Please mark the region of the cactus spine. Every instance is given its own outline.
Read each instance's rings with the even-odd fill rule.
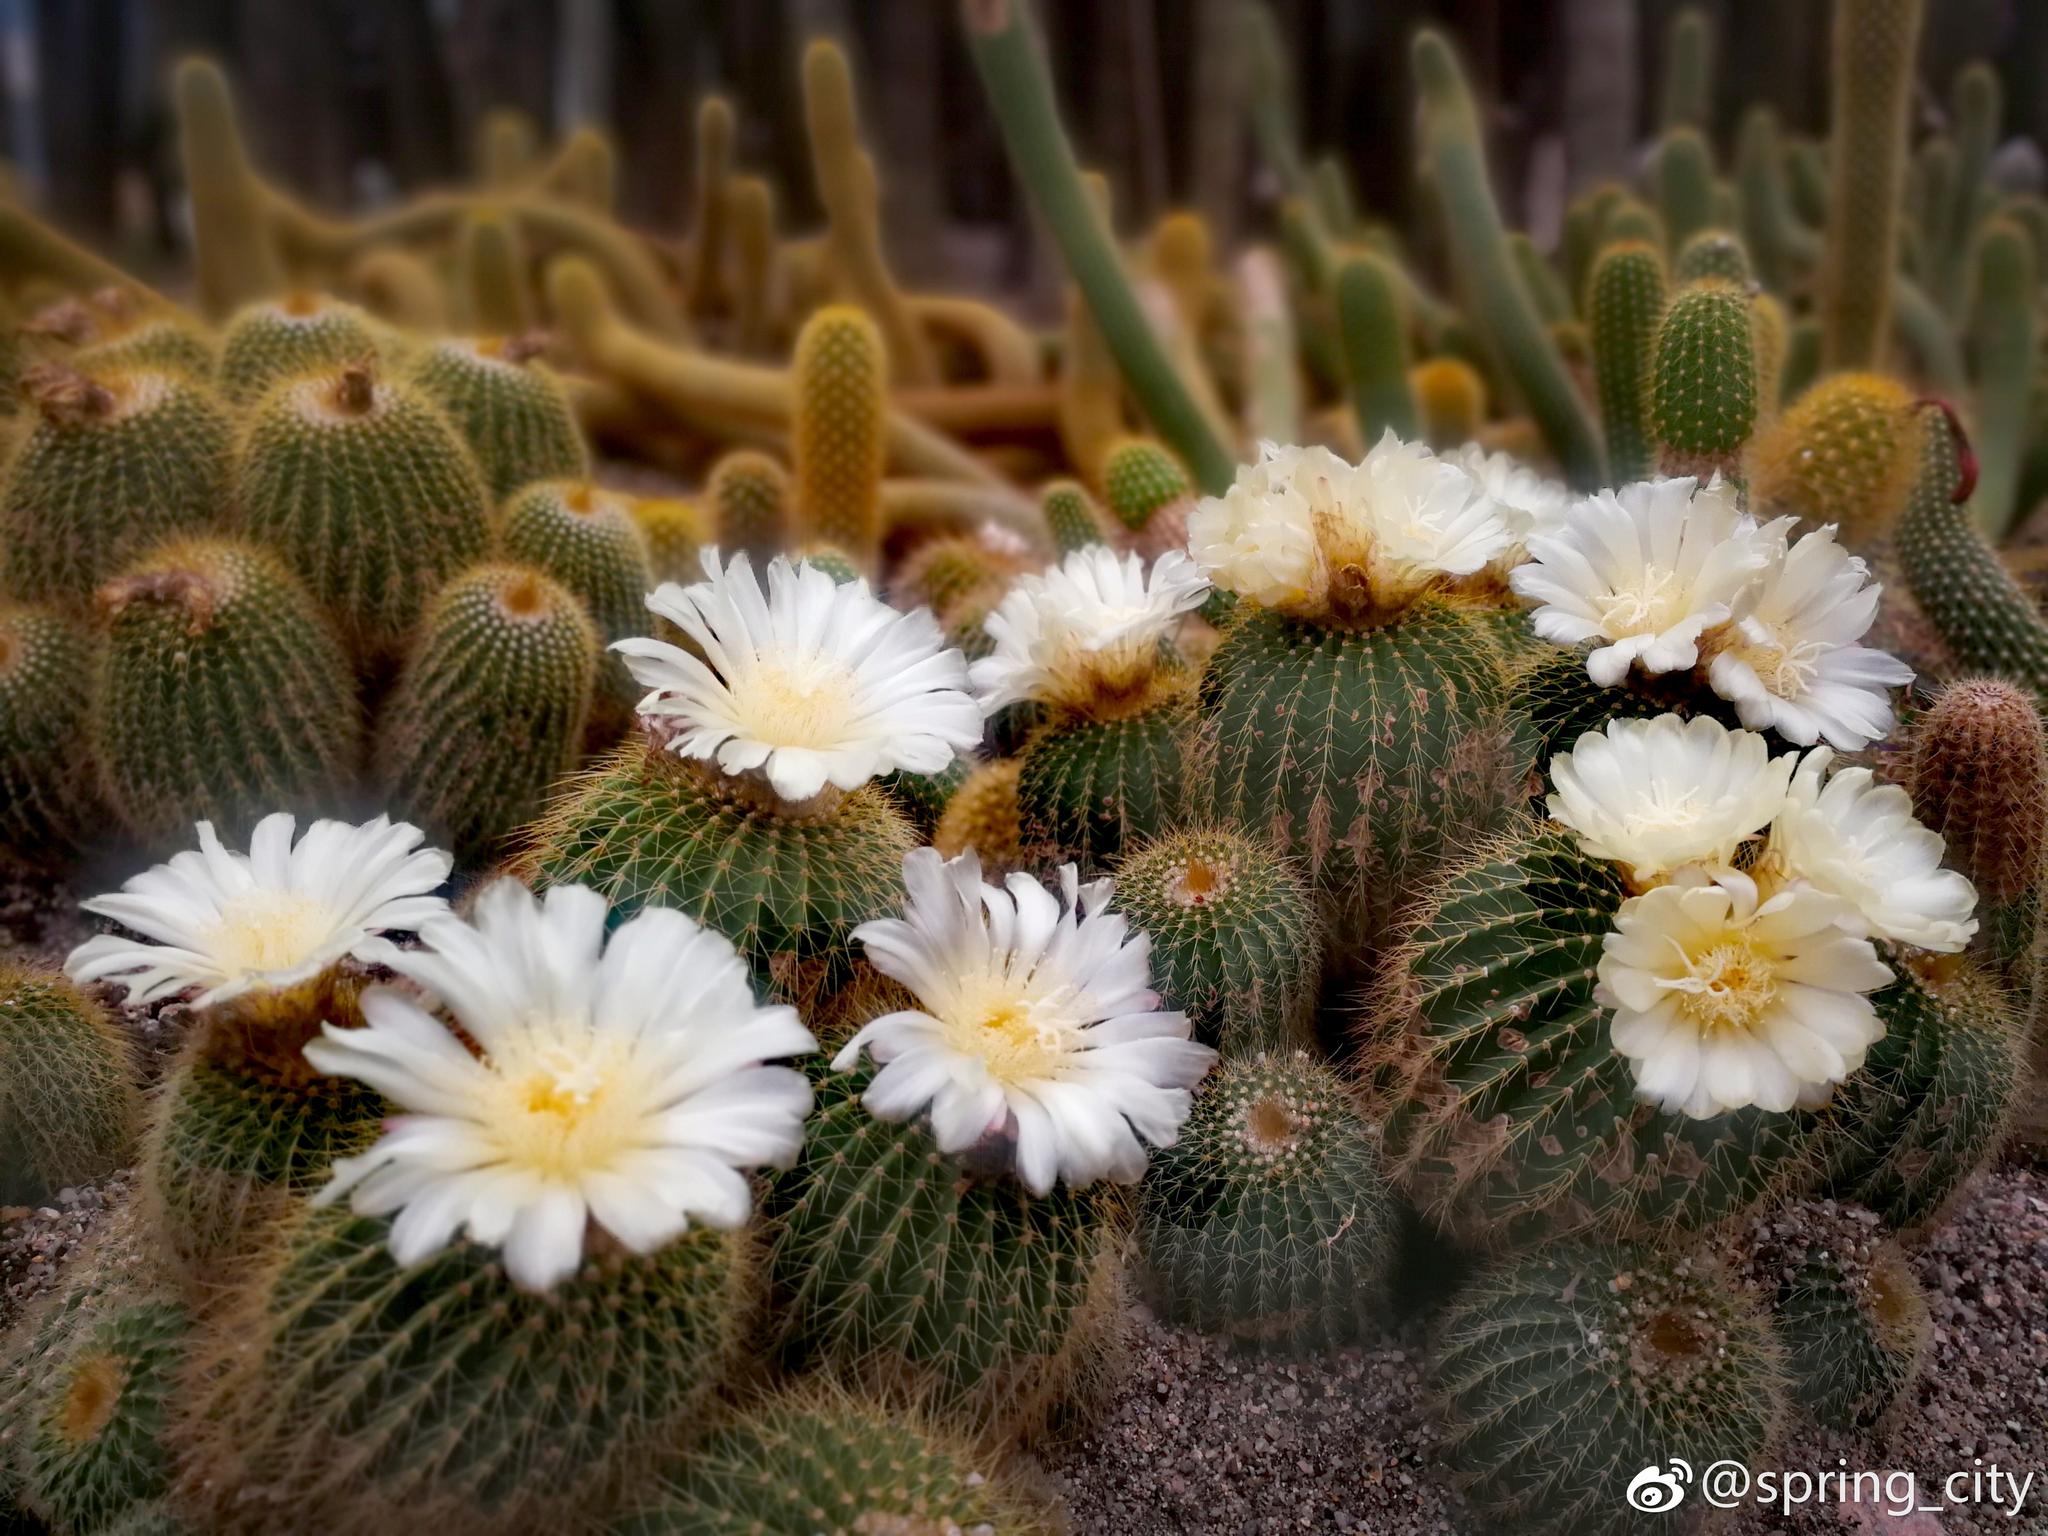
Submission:
[[[54,610],[0,603],[0,848],[28,865],[59,862],[89,834],[96,809],[91,773],[80,771],[80,743],[90,739],[90,694],[96,671],[94,643],[84,628]]]
[[[251,405],[274,385],[307,372],[332,370],[379,356],[377,333],[367,316],[353,307],[321,296],[301,293],[276,301],[258,303],[238,312],[227,324],[223,333],[219,376],[223,393],[235,406]]]
[[[0,962],[0,1204],[38,1204],[62,1188],[96,1178],[123,1164],[132,1149],[141,1113],[130,1044],[107,1012],[60,975]]]

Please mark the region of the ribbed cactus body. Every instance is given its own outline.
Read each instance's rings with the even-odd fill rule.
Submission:
[[[1955,975],[1930,983],[1900,967],[1900,979],[1873,999],[1887,1033],[1871,1050],[1864,1067],[1840,1087],[1822,1117],[1817,1151],[1821,1190],[1838,1199],[1866,1205],[1894,1231],[1912,1231],[1934,1224],[1958,1189],[1995,1153],[2027,1084],[2025,1028],[2001,985],[1968,966]]]
[[[792,539],[789,474],[777,460],[755,450],[743,449],[726,454],[713,468],[705,492],[712,514],[716,537],[723,553],[747,551],[758,563],[787,550]]]
[[[1655,247],[1641,241],[1612,245],[1596,259],[1589,282],[1588,310],[1596,379],[1611,471],[1616,483],[1627,483],[1650,474],[1655,454],[1651,390],[1656,342],[1665,304],[1665,279],[1662,259]]]
[[[1710,279],[1682,289],[1672,299],[1658,328],[1652,384],[1652,412],[1664,474],[1693,474],[1703,479],[1714,473],[1728,474],[1736,470],[1758,417],[1757,370],[1748,293],[1734,284]]]
[[[129,1042],[105,1010],[59,974],[0,963],[0,1205],[40,1204],[61,1189],[99,1177],[124,1164],[132,1150],[141,1112]]]
[[[222,336],[218,378],[223,392],[234,405],[250,405],[277,383],[307,372],[332,370],[379,357],[378,332],[370,317],[352,306],[314,295],[295,295],[281,300],[260,302],[238,312],[228,321]]]
[[[631,738],[593,773],[569,786],[537,826],[523,866],[541,885],[584,884],[598,888],[622,917],[648,904],[675,907],[727,936],[752,963],[759,984],[786,983],[805,962],[841,969],[848,961],[848,933],[860,923],[896,913],[901,903],[901,863],[916,837],[909,821],[881,789],[868,785],[816,809],[789,816],[761,804],[758,795]]]
[[[1528,715],[1536,763],[1546,763],[1556,753],[1569,750],[1583,734],[1601,730],[1610,718],[1649,719],[1669,713],[1687,716],[1707,713],[1733,728],[1739,724],[1731,707],[1712,693],[1694,674],[1668,673],[1650,677],[1633,671],[1619,687],[1607,688],[1594,683],[1587,671],[1585,649],[1534,641],[1524,649],[1514,682],[1515,698]]]
[[[209,539],[168,547],[120,576],[99,595],[107,632],[95,694],[93,749],[106,802],[136,838],[155,846],[187,846],[195,820],[211,819],[228,835],[274,809],[331,810],[356,771],[362,729],[354,679],[337,636],[306,590],[268,553],[247,545]]]
[[[1481,618],[1426,601],[1384,629],[1352,631],[1301,623],[1264,613],[1248,613],[1230,627],[1203,675],[1194,785],[1207,815],[1267,836],[1302,859],[1325,894],[1383,915],[1403,903],[1443,857],[1499,823],[1518,798],[1524,773],[1503,661]]]
[[[1311,886],[1294,864],[1263,839],[1239,832],[1199,829],[1169,832],[1129,852],[1115,867],[1117,907],[1150,939],[1151,981],[1168,1006],[1188,1013],[1198,1039],[1227,1049],[1276,1048],[1312,1035],[1312,1015],[1321,969],[1322,936]]]
[[[243,525],[251,536],[273,547],[330,611],[359,650],[383,655],[403,643],[434,591],[458,570],[482,556],[489,534],[486,491],[474,456],[438,407],[413,385],[379,379],[369,369],[352,364],[302,376],[266,396],[250,418],[240,451]]]
[[[1110,542],[1102,514],[1085,488],[1073,481],[1058,481],[1046,487],[1041,496],[1041,507],[1056,549],[1062,556],[1092,545]]]
[[[83,627],[53,609],[14,606],[0,601],[0,850],[26,864],[57,864],[93,832],[96,806],[89,763],[90,695],[96,668],[94,642]],[[86,771],[81,772],[81,753],[87,754]]]
[[[1386,1277],[1395,1245],[1396,1205],[1371,1131],[1336,1072],[1303,1052],[1227,1059],[1200,1088],[1192,1114],[1172,1146],[1159,1151],[1140,1191],[1139,1249],[1158,1297],[1168,1314],[1197,1328],[1270,1345],[1339,1344],[1358,1337],[1384,1315]]]
[[[1138,840],[1164,833],[1179,812],[1185,795],[1186,771],[1184,747],[1187,718],[1184,706],[1170,701],[1131,716],[1104,720],[1057,719],[1033,735],[1023,749],[1018,782],[1018,804],[1025,841],[1058,847],[1087,868],[1098,867]]]
[[[582,481],[551,481],[531,485],[512,497],[499,516],[496,541],[499,553],[509,560],[536,568],[581,599],[603,645],[649,633],[653,622],[644,600],[655,584],[647,546],[626,496]],[[624,720],[643,693],[620,657],[607,652],[597,672],[597,708],[610,719]]]
[[[793,365],[794,414],[791,433],[795,502],[803,541],[835,544],[865,570],[873,566],[880,538],[880,487],[885,465],[889,360],[880,331],[861,309],[840,305],[815,312],[800,331]]]
[[[1776,1193],[1801,1172],[1815,1133],[1801,1117],[1748,1108],[1700,1121],[1640,1103],[1629,1061],[1609,1044],[1610,1011],[1595,999],[1595,967],[1628,890],[1614,866],[1586,857],[1568,831],[1535,829],[1444,880],[1408,935],[1403,966],[1374,1065],[1407,1084],[1387,1123],[1387,1144],[1397,1176],[1433,1222],[1476,1235],[1511,1238],[1585,1231],[1649,1237],[1700,1229],[1745,1211]]]
[[[1000,758],[977,765],[949,800],[932,836],[932,843],[949,859],[972,849],[979,855],[986,871],[1007,872],[1027,868],[1033,860],[1025,842],[1018,799],[1018,783],[1021,765],[1017,758]]]
[[[1799,1404],[1825,1425],[1864,1430],[1877,1424],[1916,1377],[1930,1331],[1928,1309],[1910,1265],[1870,1211],[1829,1201],[1795,1201],[1761,1219],[1741,1244],[1740,1274],[1767,1301]]]
[[[944,1155],[921,1126],[879,1121],[859,1102],[872,1073],[831,1074],[812,1066],[818,1097],[798,1165],[775,1178],[765,1206],[771,1277],[781,1338],[793,1357],[824,1362],[856,1382],[907,1376],[941,1403],[981,1422],[1031,1426],[1093,1369],[1117,1308],[1118,1200],[1100,1187],[1075,1193],[1060,1185],[1044,1198],[1032,1197],[1006,1172],[982,1177],[960,1159]]]
[[[2011,576],[1956,497],[1963,488],[1958,432],[1940,409],[1929,406],[1916,411],[1921,446],[1920,469],[1898,529],[1897,548],[1911,592],[1963,670],[2008,679],[2030,689],[2039,697],[2048,696],[2048,625],[2030,596]]]
[[[415,822],[466,862],[486,858],[511,832],[537,816],[550,790],[578,766],[598,662],[598,635],[574,593],[530,567],[494,563],[456,577],[431,603],[395,689],[379,717],[374,755],[393,813]]]
[[[948,803],[977,767],[971,759],[956,756],[943,771],[935,774],[916,774],[901,769],[878,780],[880,787],[890,796],[909,819],[921,839],[929,841]]]
[[[1146,438],[1126,438],[1111,446],[1104,458],[1101,474],[1103,497],[1113,517],[1132,533],[1142,531],[1158,511],[1193,496],[1192,484],[1183,466],[1164,445]]]
[[[1922,437],[1911,392],[1896,380],[1877,374],[1850,373],[1833,375],[1808,389],[1753,445],[1748,468],[1752,501],[1759,513],[1802,516],[1815,525],[1836,523],[1852,550],[1890,534],[1913,487]]]
[[[1912,92],[1923,7],[1922,0],[1840,0],[1834,11],[1832,55],[1828,78],[1832,99],[1827,231],[1818,290],[1826,363],[1831,370],[1878,365],[1888,342]]]
[[[73,1335],[38,1366],[28,1400],[22,1457],[24,1502],[58,1531],[98,1533],[134,1506],[162,1497],[168,1490],[173,1462],[165,1437],[190,1325],[183,1307],[171,1299],[106,1297],[90,1302]]]
[[[36,407],[35,422],[12,455],[0,504],[0,585],[17,600],[83,604],[95,585],[165,538],[222,524],[230,505],[232,429],[225,409],[207,387],[169,370],[113,370],[94,375],[66,371],[31,373],[26,387]]]
[[[448,416],[476,456],[492,503],[498,502],[532,481],[587,475],[588,455],[565,390],[552,374],[500,340],[444,340],[430,346],[411,369],[411,381]]]
[[[810,1383],[785,1390],[712,1428],[609,1528],[610,1536],[907,1536],[981,1530],[1008,1536],[1049,1536],[1065,1527],[1052,1511],[1014,1486],[994,1457],[945,1427],[938,1416],[891,1412],[852,1396]]]
[[[80,351],[72,361],[82,371],[93,374],[113,369],[180,372],[199,383],[212,383],[217,375],[219,356],[215,338],[186,320],[165,318],[147,320],[109,336]]]
[[[1444,1457],[1470,1505],[1487,1517],[1528,1536],[1637,1536],[1649,1518],[1624,1496],[1636,1474],[1679,1457],[1698,1472],[1723,1459],[1754,1466],[1763,1457],[1786,1401],[1785,1371],[1762,1309],[1706,1254],[1672,1255],[1645,1247],[1564,1243],[1490,1267],[1460,1293],[1441,1325],[1430,1374],[1440,1402]]]
[[[207,1529],[287,1532],[317,1508],[323,1529],[354,1536],[409,1529],[462,1533],[552,1529],[588,1512],[621,1466],[667,1442],[703,1411],[747,1324],[752,1288],[742,1241],[699,1225],[645,1257],[615,1249],[589,1255],[579,1274],[542,1295],[512,1285],[496,1252],[461,1239],[423,1264],[401,1269],[389,1254],[390,1221],[301,1207],[215,1319],[199,1348],[205,1386],[190,1410],[183,1495],[211,1517]],[[261,1502],[238,1497],[251,1486],[270,1491]]]
[[[141,1194],[154,1231],[190,1290],[206,1295],[219,1285],[230,1262],[245,1253],[294,1197],[308,1195],[324,1183],[334,1159],[366,1149],[389,1107],[379,1094],[352,1080],[319,1077],[309,1069],[226,1059],[195,1041],[177,1060],[154,1099],[141,1157]]]

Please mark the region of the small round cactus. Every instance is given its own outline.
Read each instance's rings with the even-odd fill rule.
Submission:
[[[1095,544],[1110,542],[1102,513],[1084,487],[1073,481],[1062,480],[1047,485],[1041,494],[1041,506],[1056,549],[1062,556]]]
[[[2041,884],[2048,848],[2048,736],[2029,692],[2013,683],[1992,677],[1953,682],[1912,722],[1909,783],[1917,819],[1943,836],[1948,862],[1971,878],[1982,901],[1993,904],[2011,903]]]
[[[1007,1536],[1051,1536],[1065,1527],[1052,1510],[1020,1488],[998,1460],[926,1413],[888,1411],[822,1383],[805,1382],[783,1390],[713,1427],[610,1527],[610,1536],[916,1536],[926,1533],[988,1531]]]
[[[85,629],[53,609],[0,603],[0,849],[28,865],[58,864],[92,832],[96,808],[91,772],[81,772],[80,745],[90,740],[90,695],[96,670],[93,640]]]
[[[107,585],[98,595],[107,633],[94,698],[93,752],[107,804],[138,839],[149,845],[182,845],[198,819],[239,830],[273,809],[329,809],[355,774],[362,729],[353,676],[339,640],[311,598],[271,554],[244,544],[207,539],[166,547]]]
[[[277,382],[314,370],[328,370],[378,356],[378,336],[374,323],[359,309],[322,296],[302,293],[249,305],[230,318],[222,335],[219,374],[222,391],[233,404],[249,405]]]
[[[196,382],[209,383],[215,379],[218,366],[218,352],[213,338],[190,322],[179,318],[152,318],[106,335],[74,356],[74,365],[90,374],[107,369],[167,370],[181,372]]]
[[[1931,1328],[1926,1302],[1906,1257],[1870,1211],[1829,1201],[1794,1201],[1756,1222],[1741,1245],[1740,1274],[1765,1300],[1783,1346],[1797,1401],[1824,1423],[1839,1428],[1870,1428],[1882,1419],[1916,1377]]]
[[[1227,830],[1172,831],[1127,854],[1115,868],[1117,902],[1136,928],[1149,936],[1153,985],[1168,1005],[1189,1014],[1198,1040],[1228,1049],[1280,1045],[1312,1034],[1312,1012],[1321,970],[1321,935],[1308,882],[1285,856],[1255,836]]]
[[[1639,1503],[1625,1497],[1634,1476],[1678,1457],[1700,1470],[1722,1460],[1758,1465],[1784,1409],[1788,1389],[1781,1354],[1762,1309],[1703,1250],[1669,1254],[1650,1248],[1569,1242],[1505,1261],[1483,1272],[1454,1302],[1440,1324],[1430,1373],[1440,1404],[1444,1457],[1470,1504],[1482,1514],[1528,1536],[1633,1536],[1643,1528]]]
[[[1754,281],[1748,254],[1741,237],[1727,230],[1710,228],[1698,231],[1685,241],[1674,262],[1673,278],[1680,286],[1709,280],[1727,283],[1746,290]]]
[[[1408,380],[1423,424],[1424,433],[1433,448],[1444,452],[1475,440],[1487,415],[1487,395],[1485,382],[1470,364],[1456,357],[1433,357],[1413,367]]]
[[[140,1101],[129,1043],[107,1011],[60,975],[0,962],[0,1204],[40,1203],[62,1188],[101,1176],[120,1166],[132,1151],[140,1117]]]
[[[705,510],[697,502],[677,497],[647,497],[634,500],[630,509],[647,547],[651,575],[656,583],[673,581],[688,584],[701,576],[699,550],[712,543],[714,535]]]
[[[644,601],[655,584],[646,543],[628,497],[579,479],[534,483],[510,498],[498,516],[497,545],[503,557],[541,571],[582,600],[603,644],[648,633],[653,623]],[[606,654],[597,671],[597,702],[609,721],[623,722],[642,692],[619,656]]]
[[[1852,549],[1890,532],[1904,509],[1920,461],[1913,392],[1897,381],[1879,374],[1847,373],[1831,376],[1806,391],[1754,444],[1748,464],[1752,502],[1760,514],[1796,514],[1816,525],[1835,523]]]
[[[488,536],[487,499],[477,460],[440,410],[414,385],[381,378],[368,363],[353,362],[298,376],[264,397],[249,420],[240,451],[242,522],[249,535],[273,548],[332,612],[360,651],[382,656],[402,645],[432,593],[457,571],[483,556]]]
[[[1100,865],[1116,857],[1125,847],[1167,831],[1180,810],[1185,794],[1184,739],[1189,725],[1184,703],[1170,700],[1134,715],[1107,719],[1063,718],[1049,723],[1029,739],[1019,761],[1018,800],[1025,841],[1063,849],[1085,867]]]
[[[522,345],[500,339],[453,339],[436,342],[412,365],[411,381],[446,413],[476,456],[491,500],[497,503],[531,481],[580,476],[588,472],[587,452],[566,393],[556,378],[533,360]]]
[[[1166,1312],[1204,1330],[1271,1345],[1340,1343],[1356,1338],[1383,1314],[1387,1272],[1395,1246],[1397,1206],[1380,1161],[1375,1137],[1337,1073],[1304,1052],[1227,1058],[1197,1093],[1193,1112],[1173,1145],[1160,1151],[1140,1191],[1138,1244]]]
[[[717,541],[726,556],[745,551],[759,563],[786,548],[791,537],[789,474],[777,460],[754,449],[740,449],[723,456],[712,469],[704,495],[711,510]]]
[[[92,373],[42,364],[25,374],[23,388],[34,407],[34,424],[13,454],[0,511],[7,538],[0,545],[0,582],[14,599],[82,604],[97,584],[165,537],[219,525],[231,503],[232,428],[226,410],[207,387],[170,370],[112,369]]]
[[[395,813],[424,827],[466,863],[484,859],[512,832],[538,815],[546,796],[579,762],[599,658],[597,634],[576,595],[536,570],[507,563],[474,567],[450,583],[431,603],[393,694],[379,717],[374,757]]]
[[[1165,446],[1146,438],[1127,438],[1111,446],[1104,456],[1101,474],[1103,496],[1113,516],[1132,533],[1142,531],[1158,511],[1191,497],[1194,489],[1186,471]]]

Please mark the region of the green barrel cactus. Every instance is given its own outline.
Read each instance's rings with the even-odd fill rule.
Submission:
[[[413,1528],[467,1534],[557,1528],[587,1514],[617,1476],[698,1419],[734,1357],[749,1319],[751,1290],[746,1244],[737,1236],[698,1226],[644,1258],[616,1248],[590,1255],[577,1276],[540,1295],[513,1286],[496,1251],[461,1239],[422,1264],[402,1269],[389,1255],[390,1221],[301,1206],[195,1344],[200,1388],[186,1415],[181,1497],[216,1529],[274,1528],[276,1510],[318,1510],[323,1529],[351,1536]],[[268,1491],[267,1509],[248,1507],[240,1493],[256,1486]]]
[[[226,410],[206,386],[170,370],[109,370],[95,374],[48,366],[31,369],[22,385],[34,408],[31,426],[12,454],[0,500],[0,585],[16,600],[82,605],[96,586],[153,545],[173,536],[220,525],[231,503],[232,427]]]
[[[1165,1313],[1200,1329],[1275,1347],[1343,1343],[1365,1334],[1385,1316],[1387,1275],[1396,1245],[1396,1200],[1383,1168],[1374,1132],[1336,1071],[1301,1051],[1227,1058],[1198,1091],[1192,1114],[1173,1145],[1158,1152],[1139,1193],[1138,1249]]]
[[[1061,848],[1085,868],[1098,867],[1138,841],[1167,831],[1183,803],[1186,779],[1184,745],[1188,713],[1184,702],[1170,700],[1132,715],[1100,719],[1058,717],[1030,736],[1022,750],[1018,782],[1018,800],[1025,840]]]
[[[502,557],[543,572],[582,600],[603,645],[649,633],[653,621],[644,601],[655,584],[647,544],[627,496],[581,481],[547,481],[528,486],[510,499],[499,513],[496,543]],[[643,692],[619,656],[604,654],[597,672],[596,705],[609,721],[622,724]]]
[[[1652,414],[1660,447],[1660,467],[1666,475],[1693,475],[1704,480],[1714,473],[1731,474],[1737,469],[1758,417],[1757,371],[1749,294],[1732,283],[1709,280],[1680,289],[1673,297],[1658,328],[1652,380]]]
[[[1257,837],[1226,829],[1173,830],[1127,853],[1114,867],[1117,905],[1149,939],[1152,982],[1168,1006],[1189,1014],[1197,1040],[1229,1050],[1281,1045],[1312,1039],[1314,1006],[1321,974],[1322,936],[1309,883],[1291,860]]]
[[[487,859],[513,831],[538,815],[548,793],[579,764],[599,658],[597,634],[577,596],[536,570],[512,564],[487,564],[461,574],[431,602],[393,693],[379,716],[373,755],[393,813],[422,826],[466,863]]]
[[[1931,1329],[1928,1308],[1907,1258],[1870,1211],[1829,1201],[1794,1201],[1760,1219],[1742,1241],[1739,1272],[1768,1305],[1798,1404],[1826,1426],[1866,1430],[1881,1421],[1917,1376]]]
[[[1595,1000],[1596,966],[1628,889],[1615,866],[1585,856],[1570,831],[1546,827],[1527,831],[1443,880],[1411,927],[1371,1050],[1371,1065],[1404,1085],[1385,1127],[1392,1167],[1423,1212],[1442,1227],[1488,1239],[1586,1232],[1659,1238],[1736,1217],[1778,1193],[1804,1172],[1817,1133],[1802,1117],[1750,1108],[1699,1120],[1638,1102],[1628,1059],[1610,1044],[1608,1010]]]
[[[444,414],[415,385],[380,377],[368,364],[354,363],[301,375],[265,396],[249,418],[239,454],[241,522],[248,535],[272,547],[334,614],[359,652],[387,655],[403,644],[431,595],[453,574],[483,556],[489,534],[487,497],[476,459]]]
[[[90,695],[97,668],[94,641],[85,628],[53,609],[0,603],[0,850],[28,865],[59,864],[94,832],[97,808],[89,762],[81,765],[81,750],[90,740]]]
[[[128,1040],[108,1012],[60,975],[0,961],[0,1205],[38,1204],[65,1187],[97,1178],[123,1165],[133,1149],[141,1112],[135,1065]]]
[[[1187,472],[1166,446],[1145,438],[1125,438],[1111,445],[1104,456],[1101,471],[1102,495],[1111,513],[1124,528],[1132,532],[1142,531],[1156,513],[1195,494]]]
[[[1636,1486],[1646,1472],[1679,1457],[1698,1472],[1721,1460],[1759,1465],[1785,1408],[1788,1388],[1780,1350],[1762,1308],[1705,1252],[1565,1242],[1506,1260],[1482,1272],[1456,1299],[1438,1327],[1430,1370],[1443,1428],[1442,1455],[1470,1505],[1499,1527],[1534,1536],[1635,1536],[1647,1527],[1641,1510],[1671,1509],[1686,1491],[1674,1481],[1665,1491],[1673,1503],[1656,1504],[1658,1489]]]
[[[873,1072],[831,1073],[819,1063],[810,1067],[817,1099],[797,1166],[776,1176],[763,1206],[778,1335],[791,1360],[816,1362],[859,1382],[896,1380],[984,1426],[1033,1429],[1098,1375],[1123,1303],[1116,1268],[1122,1237],[1120,1196],[1101,1186],[1034,1197],[1006,1173],[983,1177],[967,1160],[942,1154],[925,1128],[879,1120],[860,1103]]]
[[[232,404],[249,406],[278,382],[312,371],[327,371],[379,357],[379,335],[374,322],[359,309],[329,298],[303,293],[247,306],[230,318],[222,333],[218,376],[222,391]]]
[[[725,455],[713,467],[706,486],[705,498],[711,510],[717,543],[728,558],[734,553],[747,552],[758,564],[787,549],[792,538],[789,474],[777,460],[755,449],[737,449]]]
[[[1057,551],[1062,556],[1092,545],[1110,542],[1103,514],[1085,488],[1075,481],[1063,480],[1050,483],[1041,494],[1041,507]]]
[[[104,587],[99,596],[106,633],[94,696],[92,748],[105,801],[135,838],[152,846],[184,846],[196,820],[212,820],[226,836],[274,809],[331,810],[355,776],[362,732],[354,677],[334,629],[302,586],[267,552],[238,542],[206,539],[164,548]]]
[[[1633,240],[1610,245],[1596,258],[1589,281],[1588,312],[1596,384],[1613,480],[1620,485],[1648,477],[1655,465],[1655,447],[1651,385],[1656,343],[1667,297],[1663,259],[1654,244]]]
[[[611,1525],[608,1536],[867,1536],[983,1530],[1010,1536],[1051,1536],[1066,1528],[1051,1509],[1024,1491],[998,1460],[927,1412],[893,1412],[821,1383],[807,1381],[784,1389],[714,1426],[632,1503],[631,1511]]]
[[[212,383],[216,378],[219,359],[215,338],[189,321],[174,317],[147,318],[107,335],[75,354],[74,365],[88,374],[112,369],[180,371],[195,382]]]
[[[496,504],[531,481],[584,476],[588,471],[588,455],[567,394],[559,381],[514,343],[496,339],[448,339],[432,344],[411,367],[410,380],[448,416],[474,453],[491,500]]]
[[[647,904],[675,907],[729,937],[753,967],[758,985],[794,988],[802,970],[816,966],[836,974],[848,965],[848,934],[861,922],[893,914],[901,903],[901,861],[916,841],[912,824],[884,790],[872,784],[840,796],[829,791],[816,806],[785,807],[752,786],[674,757],[638,737],[630,739],[592,773],[569,786],[537,824],[519,866],[538,886],[582,883],[600,891],[621,919]]]

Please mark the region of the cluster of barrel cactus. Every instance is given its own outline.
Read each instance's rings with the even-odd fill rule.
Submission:
[[[136,1194],[0,1340],[0,1526],[95,1533],[603,1529],[622,1533],[1056,1531],[1061,1514],[1015,1452],[1087,1411],[1115,1370],[1133,1288],[1174,1321],[1265,1350],[1343,1346],[1394,1317],[1397,1263],[1430,1263],[1429,1374],[1445,1462],[1478,1516],[1522,1532],[1628,1532],[1628,1477],[1667,1458],[1756,1463],[1789,1415],[1867,1429],[1909,1390],[1928,1327],[1906,1252],[2013,1131],[2040,1134],[2048,623],[2025,566],[2048,481],[2037,315],[2048,203],[1990,179],[1995,77],[1964,70],[1947,134],[1910,134],[1919,0],[1837,0],[1831,138],[1803,142],[1752,108],[1724,170],[1703,119],[1710,29],[1680,14],[1664,127],[1640,184],[1588,191],[1547,253],[1503,220],[1472,89],[1444,35],[1413,40],[1423,163],[1448,262],[1432,273],[1297,142],[1272,16],[1245,8],[1250,133],[1280,189],[1274,235],[1228,268],[1193,214],[1120,240],[1106,185],[1076,164],[1025,0],[972,0],[961,23],[1007,151],[1072,276],[1060,331],[895,281],[846,54],[813,43],[802,76],[822,231],[787,237],[770,183],[733,165],[734,106],[701,104],[696,222],[677,239],[617,219],[611,144],[585,129],[545,155],[515,116],[485,123],[474,184],[351,221],[318,216],[257,171],[220,69],[189,62],[174,83],[197,266],[187,307],[0,201],[0,853],[61,883],[133,874],[64,971],[0,962],[0,1202],[30,1201],[135,1164]],[[129,1038],[144,1008],[183,1034],[161,1070]]]

